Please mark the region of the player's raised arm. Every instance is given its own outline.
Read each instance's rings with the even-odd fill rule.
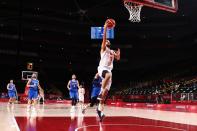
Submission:
[[[107,29],[107,22],[105,22],[103,35],[103,39],[101,47],[101,54],[104,50],[105,52],[106,46],[107,34],[106,35]]]

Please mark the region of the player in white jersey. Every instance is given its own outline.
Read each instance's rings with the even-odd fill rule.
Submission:
[[[120,60],[120,49],[116,50],[118,51],[112,50],[110,48],[110,44],[111,46],[109,39],[108,41],[106,37],[107,25],[109,23],[105,22],[104,28],[103,39],[101,47],[100,54],[101,57],[100,62],[98,68],[98,72],[100,77],[102,77],[102,85],[100,94],[98,98],[99,102],[100,100],[97,110],[97,112],[100,119],[100,121],[102,121],[104,117],[103,111],[104,109],[104,102],[106,98],[107,94],[110,89],[110,88],[112,81],[112,72],[111,72],[113,68],[113,63],[114,59],[119,60]]]
[[[78,91],[79,99],[79,103],[81,110],[83,108],[84,104],[84,98],[85,90],[82,85],[80,85]]]

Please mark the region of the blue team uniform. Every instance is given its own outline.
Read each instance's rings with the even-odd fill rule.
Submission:
[[[99,97],[98,96],[101,90],[101,84],[102,80],[100,76],[99,78],[93,80],[92,85],[92,87],[91,98],[95,97]]]
[[[16,98],[16,91],[15,84],[10,83],[8,87],[8,92],[9,98]]]
[[[70,93],[68,94],[70,94],[70,98],[73,99],[78,99],[78,81],[76,80],[70,80],[70,86],[69,84],[70,89]]]
[[[31,79],[29,90],[28,95],[28,99],[33,100],[33,99],[37,99],[38,97],[38,89],[39,81],[35,79]]]

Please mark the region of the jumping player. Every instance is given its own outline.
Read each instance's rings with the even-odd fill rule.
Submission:
[[[28,94],[28,104],[27,109],[29,110],[31,107],[32,105],[32,109],[35,110],[35,107],[34,106],[36,105],[38,98],[38,89],[41,88],[40,83],[39,85],[39,80],[37,80],[37,76],[36,73],[33,73],[31,79],[29,79],[26,85],[29,89]]]
[[[98,67],[98,71],[100,78],[101,76],[103,80],[102,81],[101,91],[99,97],[98,96],[99,104],[97,109],[97,113],[100,119],[100,121],[102,121],[105,115],[103,114],[104,106],[104,102],[105,100],[111,85],[112,81],[112,72],[111,72],[113,68],[113,62],[115,57],[116,60],[120,60],[120,49],[116,50],[118,51],[112,50],[110,49],[110,45],[111,45],[109,40],[107,40],[106,35],[107,28],[108,24],[108,21],[106,21],[104,27],[103,39],[101,47],[100,54],[101,57],[100,62]]]
[[[71,113],[73,110],[74,112],[75,107],[77,103],[78,97],[78,91],[79,83],[77,79],[76,81],[76,76],[74,73],[72,76],[72,80],[69,80],[69,81],[67,85],[67,87],[69,91],[70,97],[72,101]]]
[[[90,103],[84,106],[83,111],[82,109],[82,113],[85,113],[85,111],[89,106],[92,107],[94,106],[94,104],[98,103],[97,100],[98,102],[97,98],[100,92],[101,88],[102,80],[98,73],[97,73],[94,78],[92,82],[92,87],[91,96]]]
[[[7,84],[8,93],[9,97],[9,102],[7,103],[11,104],[15,104],[13,103],[15,102],[17,97],[17,93],[15,85],[13,82],[13,80],[10,80],[10,83]]]
[[[81,110],[83,108],[84,104],[84,98],[85,90],[82,85],[80,85],[78,91],[79,99],[79,103]]]

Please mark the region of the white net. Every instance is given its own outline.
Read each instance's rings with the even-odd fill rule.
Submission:
[[[126,1],[125,0],[124,5],[128,10],[130,14],[129,20],[132,22],[140,22],[141,21],[140,16],[141,10],[143,6],[143,5],[131,2],[132,1]]]

